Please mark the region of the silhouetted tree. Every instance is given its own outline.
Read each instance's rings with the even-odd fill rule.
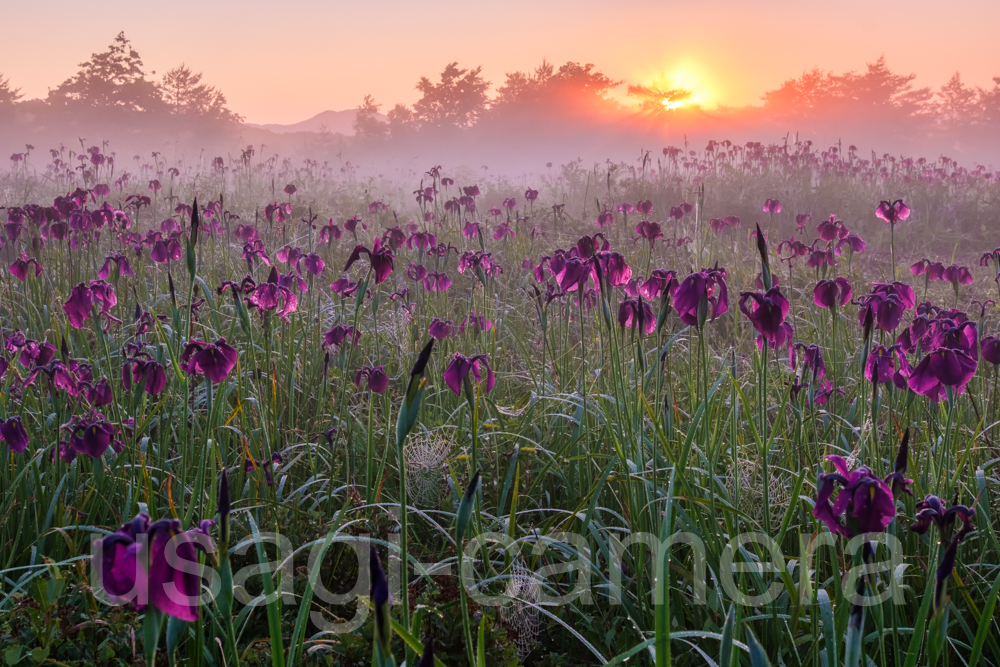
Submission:
[[[215,87],[201,83],[202,73],[193,73],[184,63],[165,73],[160,83],[163,99],[173,114],[215,120],[240,122],[242,118],[227,108],[225,95]]]
[[[380,104],[375,102],[371,95],[366,95],[362,103],[357,109],[357,114],[352,124],[356,136],[363,140],[381,140],[387,136],[388,124],[382,121],[379,117]]]
[[[0,108],[12,106],[19,101],[22,96],[19,89],[12,88],[8,78],[1,73],[0,74]]]
[[[413,111],[405,105],[398,103],[386,113],[388,124],[388,132],[393,139],[404,137],[412,133],[415,128],[415,116]]]
[[[49,92],[48,101],[55,106],[76,104],[106,110],[143,111],[147,112],[162,110],[165,106],[155,83],[146,78],[141,57],[121,31],[106,51],[93,54],[87,62],[80,64],[81,69],[72,77]]]
[[[816,69],[803,72],[802,77],[787,80],[776,90],[768,91],[762,96],[765,110],[772,115],[801,118],[812,118],[827,110],[835,93],[835,83],[831,73]]]
[[[977,91],[984,121],[996,128],[1000,130],[1000,77],[993,77],[994,85],[992,89],[988,89],[978,88]]]
[[[851,72],[833,78],[835,85],[835,93],[839,106],[850,112],[872,117],[903,119],[916,117],[929,111],[932,94],[930,88],[914,88],[912,82],[916,78],[916,74],[902,75],[891,73],[885,61],[885,57],[881,56],[875,63],[867,63],[866,71],[860,74]]]
[[[456,61],[447,65],[441,74],[439,83],[435,84],[426,77],[421,77],[415,88],[423,95],[413,106],[414,119],[421,128],[470,127],[485,113],[488,100],[487,93],[490,83],[482,78],[481,66],[471,70],[459,68]]]
[[[606,94],[623,82],[613,80],[594,68],[593,64],[580,65],[574,62],[567,62],[557,70],[548,61],[543,61],[530,75],[520,72],[506,73],[506,82],[497,90],[497,96],[490,105],[490,116],[498,120],[521,120],[530,119],[536,121],[578,115],[586,115],[606,108],[609,104]]]

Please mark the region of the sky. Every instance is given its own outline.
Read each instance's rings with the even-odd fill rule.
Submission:
[[[183,62],[225,93],[230,107],[254,123],[294,123],[323,111],[355,108],[368,93],[387,109],[397,102],[411,103],[419,97],[414,87],[421,75],[435,80],[446,64],[456,60],[462,68],[480,66],[495,90],[511,70],[531,70],[545,58],[557,66],[567,61],[590,63],[614,79],[647,85],[657,78],[692,91],[703,106],[759,104],[762,93],[814,67],[837,72],[860,70],[883,54],[893,72],[918,74],[917,84],[937,88],[958,70],[966,83],[992,87],[992,78],[1000,75],[1000,50],[994,36],[1000,21],[1000,2],[993,0],[838,0],[832,3],[815,0],[697,0],[677,1],[538,0],[405,2],[401,0],[284,0],[280,3],[261,0],[175,0],[165,3],[106,0],[86,6],[64,0],[37,0],[33,2],[11,2],[3,9],[6,27],[0,71],[29,98],[41,97],[75,72],[92,53],[105,50],[119,31],[124,31],[150,71],[161,73]]]

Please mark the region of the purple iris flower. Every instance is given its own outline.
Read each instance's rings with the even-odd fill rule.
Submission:
[[[133,383],[143,382],[144,391],[150,395],[157,395],[165,389],[166,383],[166,374],[163,366],[156,361],[135,357],[122,368],[122,379],[126,390],[131,389]]]
[[[112,261],[118,269],[119,275],[129,275],[133,277],[134,273],[126,256],[116,252],[106,257],[102,267],[98,273],[98,277],[102,280],[106,280],[110,274]]]
[[[753,292],[742,292],[739,304],[740,311],[750,320],[756,330],[769,344],[773,350],[786,338],[782,328],[789,311],[789,303],[777,287],[773,287],[765,293]],[[751,304],[748,309],[747,303]]]
[[[820,235],[820,238],[824,241],[831,241],[845,238],[849,233],[849,231],[843,222],[836,219],[836,215],[831,215],[828,221],[824,221],[818,224],[816,228]]]
[[[771,214],[780,213],[782,209],[780,201],[776,199],[772,199],[768,198],[765,202],[763,206],[763,212]]]
[[[72,288],[70,298],[63,304],[63,309],[71,325],[75,328],[82,328],[86,320],[90,319],[93,306],[97,304],[101,306],[100,311],[102,315],[107,314],[109,310],[117,304],[117,299],[113,286],[101,280],[93,281],[88,285],[81,283]]]
[[[630,298],[623,300],[619,308],[618,317],[618,322],[620,327],[637,329],[642,333],[649,335],[656,330],[656,319],[648,302],[638,298]]]
[[[13,416],[1,422],[0,423],[0,439],[6,442],[11,453],[18,454],[23,453],[29,444],[29,438],[20,416]]]
[[[822,280],[818,282],[814,288],[814,303],[818,306],[824,308],[844,307],[852,299],[852,289],[848,279],[841,277],[831,280]]]
[[[171,238],[167,240],[156,240],[150,253],[150,257],[154,262],[161,263],[167,263],[171,261],[179,261],[181,257],[181,246],[179,241],[175,238]]]
[[[615,287],[620,287],[626,285],[631,278],[632,272],[623,255],[617,252],[609,252],[603,251],[597,254],[597,260],[606,277],[608,285]]]
[[[874,383],[888,383],[892,381],[896,372],[893,353],[899,349],[899,345],[894,345],[888,348],[883,345],[879,344],[872,348],[866,361],[864,372],[865,377],[870,381]]]
[[[928,352],[920,362],[911,372],[908,379],[908,385],[915,393],[929,397],[936,401],[946,393],[945,387],[954,387],[957,393],[962,393],[966,384],[972,379],[978,366],[979,350],[975,323],[967,320],[961,322],[956,326],[953,320],[939,319],[933,322],[929,331],[930,336]]]
[[[674,307],[683,323],[690,326],[702,326],[706,320],[711,322],[728,311],[729,305],[725,269],[704,269],[686,277],[678,287],[674,297]],[[705,313],[700,315],[703,308]]]
[[[994,335],[990,335],[984,337],[981,341],[981,348],[982,358],[986,361],[995,366],[1000,365],[1000,338]]]
[[[428,270],[421,264],[411,263],[408,268],[406,274],[407,278],[413,281],[418,282],[422,281],[427,276]]]
[[[651,300],[663,296],[674,296],[678,289],[679,285],[676,271],[672,270],[656,269],[651,272],[650,277],[638,286],[638,293],[645,298]]]
[[[457,395],[461,395],[463,386],[471,372],[477,383],[482,381],[480,364],[486,367],[486,389],[487,393],[491,392],[495,385],[495,378],[494,373],[488,361],[489,354],[481,354],[467,357],[459,353],[455,353],[452,361],[444,372],[443,377],[448,387]]]
[[[469,222],[463,227],[462,232],[465,237],[469,239],[474,239],[479,237],[481,233],[479,224],[474,222]]]
[[[406,242],[408,248],[412,249],[416,248],[421,250],[428,249],[437,245],[437,237],[433,234],[429,232],[414,232]]]
[[[887,201],[881,201],[876,210],[876,216],[891,225],[895,225],[898,221],[904,221],[909,217],[911,210],[903,203],[900,198],[891,203]]]
[[[238,351],[228,344],[224,338],[219,338],[214,344],[198,341],[189,342],[183,351],[181,359],[182,366],[188,374],[203,373],[212,383],[218,383],[225,379],[236,365],[238,358]]]
[[[342,346],[346,339],[350,338],[353,345],[356,345],[361,334],[353,327],[343,324],[335,324],[329,331],[324,334],[324,341],[322,346],[325,350],[328,346],[332,346],[338,349]]]
[[[941,543],[947,543],[951,538],[956,519],[960,521],[962,525],[960,532],[964,535],[974,530],[972,521],[976,515],[976,510],[964,505],[957,504],[946,507],[942,499],[933,495],[927,495],[924,500],[918,502],[914,505],[916,522],[910,526],[910,530],[919,534],[926,534],[932,525],[938,530]]]
[[[860,534],[883,532],[896,516],[894,492],[887,483],[875,476],[866,465],[851,472],[842,456],[829,455],[825,458],[835,466],[836,472],[820,475],[818,493],[813,516],[824,522],[831,531],[848,539]],[[905,458],[900,465],[898,456],[895,473],[903,474],[905,468]],[[839,483],[841,489],[835,501],[831,503],[832,494]],[[901,491],[908,491],[909,480],[905,480],[900,487]]]
[[[29,258],[22,252],[20,256],[16,258],[9,268],[9,272],[17,278],[20,282],[25,282],[27,278],[29,266],[34,265],[34,272],[36,277],[40,276],[42,272],[42,267],[34,257]]]
[[[363,379],[367,379],[367,382],[369,390],[376,393],[381,393],[385,391],[388,386],[389,380],[383,366],[372,367],[370,366],[364,366],[356,374],[354,380],[356,386],[360,388]]]
[[[911,265],[910,270],[914,276],[925,275],[925,280],[930,281],[942,280],[944,277],[945,269],[942,263],[938,262],[933,262],[925,258]]]
[[[258,308],[262,315],[269,311],[275,310],[278,316],[287,321],[289,314],[297,310],[298,302],[297,298],[288,287],[279,283],[281,277],[273,266],[267,282],[261,283],[255,287],[253,291],[246,299],[249,304]]]
[[[513,227],[508,222],[501,222],[494,231],[493,238],[498,241],[504,239],[505,237],[516,238],[516,233]]]
[[[802,351],[803,366],[804,370],[811,373],[813,381],[824,378],[826,374],[825,363],[823,359],[822,349],[817,344],[812,344],[796,343],[794,347],[796,352]],[[795,368],[797,361],[794,354],[790,365]]]
[[[359,284],[350,280],[346,277],[342,277],[330,284],[330,289],[335,293],[344,298],[351,296],[359,289]]]
[[[973,277],[968,267],[953,264],[944,269],[943,276],[944,280],[951,283],[955,286],[972,284],[974,281]]]
[[[97,419],[91,422],[78,421],[73,425],[69,445],[75,452],[86,455],[93,459],[101,457],[114,440],[115,430],[113,426],[99,415]]]
[[[635,231],[638,236],[636,240],[640,238],[646,239],[650,244],[651,247],[655,247],[655,241],[663,237],[661,226],[659,223],[646,221],[642,221],[635,227]]]
[[[453,322],[449,320],[444,321],[438,318],[434,318],[429,326],[429,334],[434,338],[438,340],[442,340],[450,338],[453,332]]]
[[[376,238],[373,243],[372,250],[360,245],[356,245],[345,266],[344,271],[347,271],[354,263],[360,259],[361,254],[367,254],[376,279],[376,284],[380,284],[388,278],[394,267],[394,256],[392,250],[386,246],[382,246],[380,239]]]
[[[167,519],[151,522],[147,514],[139,514],[115,533],[101,540],[101,571],[102,585],[113,601],[119,604],[133,603],[140,612],[150,606],[169,616],[191,622],[199,620],[201,582],[198,573],[197,549],[210,553],[215,550],[207,531],[215,522],[202,520],[198,528],[181,532],[179,519]]]
[[[85,396],[88,402],[95,407],[101,407],[109,405],[113,402],[113,393],[107,378],[103,378],[95,384],[87,383],[80,383],[85,392]]]
[[[307,272],[312,275],[321,275],[325,269],[325,263],[320,256],[315,253],[308,253],[304,258],[304,262]]]
[[[423,282],[426,291],[431,292],[445,292],[449,290],[452,285],[452,281],[445,273],[437,271],[431,271],[426,276]]]
[[[850,233],[837,242],[835,248],[835,252],[838,256],[842,255],[844,246],[849,247],[852,253],[862,253],[866,248],[866,244],[864,240],[856,234]]]
[[[469,316],[463,319],[459,327],[459,333],[464,333],[467,327],[472,330],[477,334],[490,331],[494,324],[483,314],[470,311]]]

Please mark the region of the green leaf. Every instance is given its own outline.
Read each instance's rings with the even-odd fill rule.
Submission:
[[[186,621],[174,617],[170,617],[167,626],[167,631],[166,644],[168,659],[172,660],[174,655],[186,629],[187,625]]]
[[[4,652],[4,659],[7,665],[13,665],[20,660],[22,648],[20,645],[13,645]]]
[[[751,659],[751,663],[752,667],[770,667],[771,664],[763,648],[758,641],[751,629],[748,626],[746,630],[747,636],[747,642]]]
[[[735,624],[735,605],[731,605],[726,617],[723,627],[719,663],[720,667],[731,667],[733,663],[733,647]]]

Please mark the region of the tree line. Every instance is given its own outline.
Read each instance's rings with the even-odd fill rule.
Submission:
[[[118,112],[132,116],[157,117],[168,115],[203,121],[238,123],[244,118],[228,108],[225,95],[215,87],[202,82],[203,75],[182,64],[169,70],[158,79],[151,78],[156,72],[147,73],[140,55],[121,31],[105,51],[92,54],[89,60],[80,64],[77,72],[48,93],[45,99],[24,101],[20,89],[14,88],[7,77],[0,74],[0,111],[9,111],[20,105],[28,105],[40,111],[72,114],[91,111],[114,115]]]

